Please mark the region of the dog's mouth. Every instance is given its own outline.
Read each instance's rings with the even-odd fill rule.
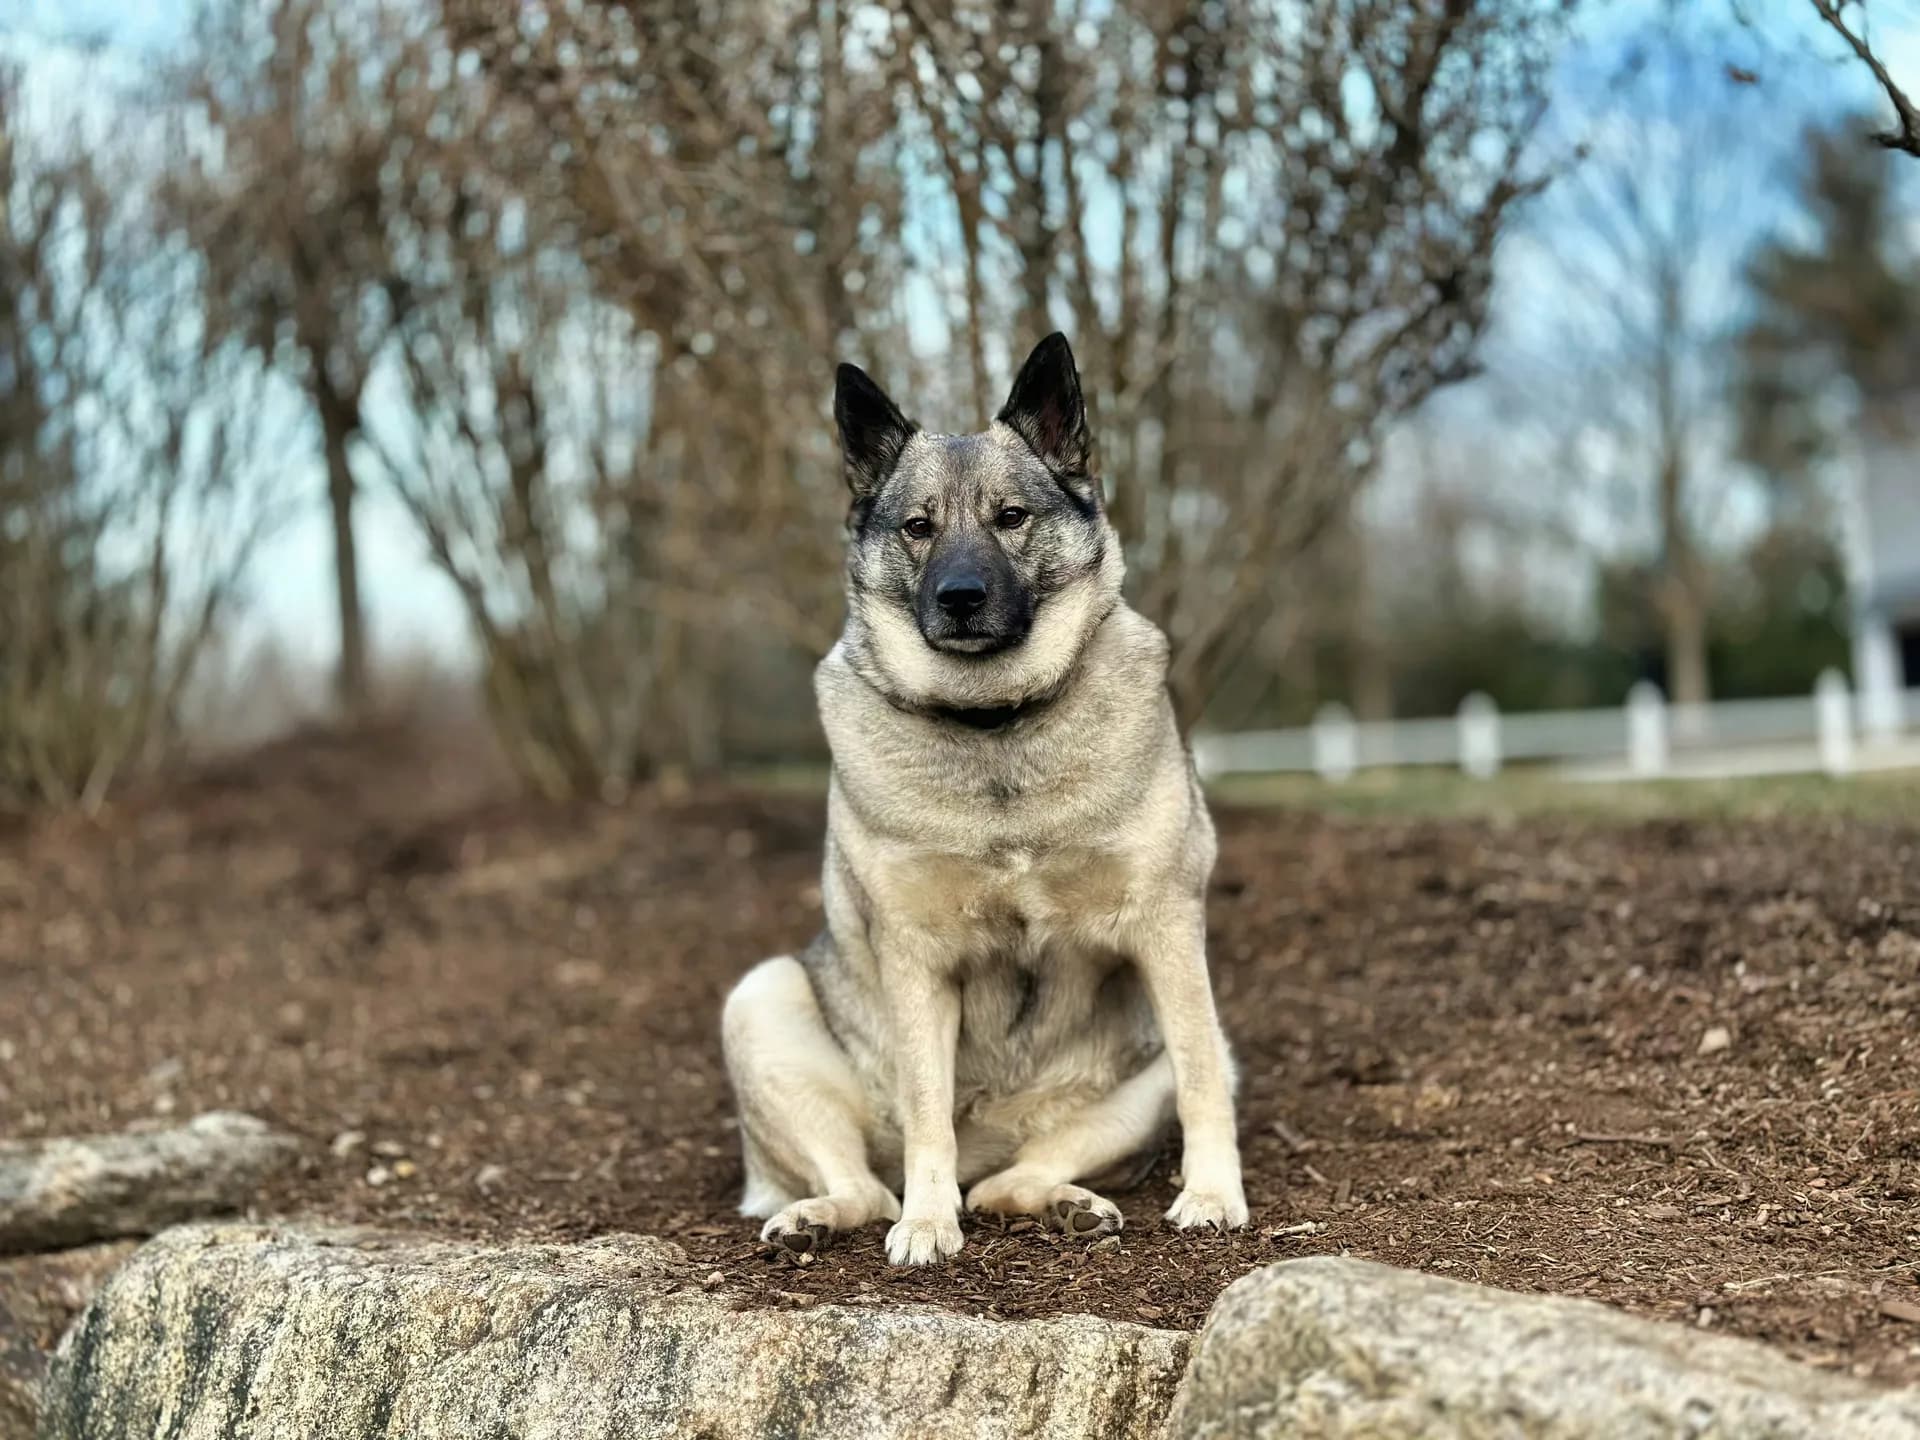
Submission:
[[[1010,634],[985,634],[969,633],[947,634],[926,634],[923,630],[923,636],[932,648],[943,654],[974,657],[982,657],[1000,653],[1017,645],[1022,637]]]

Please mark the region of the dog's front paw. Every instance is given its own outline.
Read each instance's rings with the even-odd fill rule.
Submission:
[[[1229,1186],[1209,1187],[1191,1186],[1181,1192],[1167,1213],[1166,1218],[1179,1229],[1209,1227],[1222,1231],[1243,1228],[1250,1216],[1240,1185]]]
[[[896,1265],[924,1265],[937,1263],[951,1257],[962,1248],[963,1241],[956,1214],[942,1216],[902,1218],[888,1232],[886,1245],[889,1261]]]

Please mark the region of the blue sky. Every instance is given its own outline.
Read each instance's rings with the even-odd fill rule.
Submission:
[[[390,657],[423,650],[452,660],[471,653],[462,612],[452,589],[429,565],[420,541],[398,504],[376,490],[362,498],[356,526],[371,633],[380,652]],[[269,546],[254,575],[252,622],[259,632],[275,635],[297,662],[320,668],[335,648],[330,529],[322,504],[323,472],[318,454],[310,446],[285,458],[284,484],[314,500]],[[59,91],[81,83],[98,57],[84,61],[77,47],[91,41],[105,46],[107,63],[138,71],[182,31],[188,8],[177,0],[24,0],[24,10],[0,21],[0,43],[26,57],[37,82]],[[1804,119],[1874,105],[1879,96],[1859,67],[1840,63],[1812,20],[1807,0],[1747,0],[1746,11],[1762,28],[1735,41],[1734,59],[1761,72],[1783,135],[1797,132]],[[1561,83],[1574,104],[1590,93],[1617,59],[1620,37],[1652,14],[1660,0],[1618,0],[1593,11],[1599,18],[1586,43],[1561,67]],[[1920,0],[1877,0],[1875,41],[1891,69],[1920,89]],[[1114,219],[1095,204],[1088,223],[1095,245],[1111,240]],[[1778,166],[1764,166],[1755,183],[1784,185]],[[1696,16],[1721,0],[1687,0]],[[1530,297],[1507,286],[1507,303],[1526,304]]]
[[[15,0],[17,18],[0,26],[34,36],[72,40],[97,38],[112,47],[144,52],[179,35],[186,21],[189,6],[174,0]]]

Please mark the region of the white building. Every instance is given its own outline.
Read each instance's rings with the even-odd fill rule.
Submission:
[[[1900,728],[1906,689],[1920,686],[1920,450],[1882,450],[1862,466],[1855,541],[1852,546],[1853,638],[1855,685],[1861,697],[1862,720],[1869,733],[1888,734]]]

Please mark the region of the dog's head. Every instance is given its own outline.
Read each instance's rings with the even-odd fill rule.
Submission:
[[[1098,482],[1090,473],[1090,441],[1078,374],[1065,336],[1053,334],[1039,344],[1023,365],[1005,405],[986,431],[963,436],[921,431],[865,372],[849,364],[838,367],[835,407],[850,490],[848,584],[850,657],[870,681],[910,704],[950,708],[1013,707],[1051,693],[1066,679],[1091,633],[1117,600],[1122,572],[1117,541],[1104,515]]]

